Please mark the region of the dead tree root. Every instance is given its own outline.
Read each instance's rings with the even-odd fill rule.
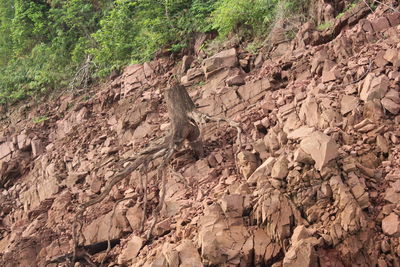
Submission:
[[[159,218],[164,203],[166,191],[166,177],[165,170],[175,154],[182,146],[187,139],[195,153],[202,154],[203,150],[202,145],[199,125],[211,122],[225,122],[237,130],[237,143],[238,147],[235,157],[235,163],[237,168],[237,155],[240,151],[242,147],[241,140],[241,135],[242,131],[239,123],[225,118],[214,118],[198,111],[183,85],[175,84],[167,92],[166,99],[168,111],[171,121],[171,130],[169,135],[160,141],[132,157],[121,161],[128,163],[126,167],[115,175],[103,189],[101,193],[79,207],[74,219],[73,226],[73,249],[71,267],[75,262],[79,245],[80,237],[85,241],[82,232],[83,223],[82,220],[84,212],[90,207],[99,203],[107,197],[114,186],[130,175],[134,171],[140,169],[144,172],[144,181],[142,181],[144,196],[143,195],[144,212],[146,214],[147,204],[147,187],[149,182],[147,175],[147,167],[149,163],[157,159],[162,158],[161,162],[157,169],[157,178],[161,183],[159,203],[153,211],[152,223],[147,233],[147,242],[151,239],[153,230]],[[144,214],[141,224],[141,230],[143,231],[146,218]],[[119,202],[125,199],[119,201],[115,204],[111,218],[114,216],[115,210]],[[110,249],[110,238],[108,238],[107,255]],[[106,258],[104,257],[102,264]]]

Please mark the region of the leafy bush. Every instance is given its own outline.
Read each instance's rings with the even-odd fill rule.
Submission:
[[[100,28],[92,35],[98,45],[89,51],[95,56],[95,61],[99,68],[98,76],[103,77],[113,69],[123,66],[130,63],[142,62],[151,59],[158,50],[166,45],[170,44],[170,50],[175,52],[186,46],[188,35],[193,32],[204,32],[211,29],[211,24],[207,18],[213,9],[214,0],[171,0],[163,1],[141,0],[137,1],[123,0],[116,0],[114,7],[100,20]]]
[[[72,77],[74,69],[82,62],[89,47],[94,44],[91,34],[96,30],[100,13],[91,2],[83,0],[72,0],[68,1],[56,0],[51,1],[39,0],[7,0],[0,3],[0,49],[2,56],[0,56],[0,102],[13,101],[51,89],[64,87]]]
[[[75,73],[85,62],[87,58],[92,58],[96,70],[95,77],[105,77],[111,70],[120,68],[128,64],[150,60],[161,49],[166,49],[172,52],[178,52],[186,46],[193,33],[217,30],[222,37],[243,28],[248,33],[262,36],[274,18],[278,3],[285,3],[290,10],[301,9],[305,5],[299,4],[309,0],[165,0],[161,1],[147,0],[50,0],[1,0],[0,5],[0,102],[14,101],[32,95],[67,86],[73,78]]]
[[[216,9],[212,14],[213,18],[213,25],[223,37],[235,31],[239,28],[244,28],[253,33],[260,34],[266,32],[266,28],[271,21],[273,21],[275,8],[279,1],[280,0],[222,0],[217,2]]]

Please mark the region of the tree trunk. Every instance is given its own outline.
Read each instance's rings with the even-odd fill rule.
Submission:
[[[188,140],[190,145],[194,152],[197,157],[201,157],[203,154],[203,149],[202,142],[200,138],[200,131],[198,123],[190,116],[196,109],[196,107],[186,90],[185,87],[179,84],[176,84],[166,91],[166,99],[167,107],[171,123],[170,145],[174,145],[178,150],[185,140]]]

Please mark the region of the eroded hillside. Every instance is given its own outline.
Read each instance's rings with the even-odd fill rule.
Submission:
[[[327,266],[400,266],[400,248],[400,95],[400,14],[383,4],[373,12],[362,2],[339,18],[327,29],[319,32],[312,23],[305,24],[291,43],[280,43],[268,54],[253,55],[238,47],[227,49],[205,59],[194,55],[186,56],[177,65],[172,59],[162,58],[143,64],[133,65],[95,91],[83,95],[65,94],[53,103],[44,103],[34,108],[21,108],[9,113],[10,122],[3,125],[0,149],[1,168],[0,179],[0,257],[0,266],[66,266],[73,253],[72,228],[79,206],[104,190],[104,186],[127,166],[127,160],[166,134],[170,127],[164,96],[171,74],[178,74],[201,112],[216,117],[225,117],[240,123],[243,132],[240,152],[235,141],[237,130],[222,122],[201,124],[204,154],[199,160],[188,146],[176,153],[166,173],[165,201],[151,240],[145,240],[153,219],[153,212],[160,200],[161,183],[156,170],[161,161],[150,162],[148,168],[140,168],[114,187],[104,201],[88,208],[83,217],[81,244],[85,253],[76,255],[80,262],[74,266],[99,266],[104,259],[104,266]],[[107,239],[112,241],[112,249],[107,252]]]

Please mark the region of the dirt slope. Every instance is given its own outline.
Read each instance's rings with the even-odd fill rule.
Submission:
[[[162,58],[145,64],[128,66],[122,74],[95,91],[82,96],[66,93],[53,103],[44,103],[33,109],[22,108],[11,113],[9,123],[3,125],[0,142],[0,266],[11,267],[43,266],[56,258],[58,262],[46,266],[65,266],[72,250],[72,226],[79,204],[100,193],[107,182],[126,166],[123,161],[154,142],[169,130],[169,121],[163,95],[170,73],[177,73],[201,112],[218,117],[226,117],[240,122],[244,133],[241,141],[244,145],[238,156],[237,167],[234,159],[238,148],[235,142],[236,130],[223,123],[201,125],[205,156],[198,160],[187,146],[175,156],[168,170],[165,203],[151,240],[145,240],[153,218],[152,212],[158,203],[161,186],[155,169],[160,162],[151,162],[147,168],[135,172],[115,187],[104,201],[89,208],[85,214],[80,240],[87,253],[76,266],[99,266],[106,254],[106,239],[113,239],[113,248],[107,255],[104,266],[322,266],[400,266],[400,95],[400,14],[382,5],[372,15],[367,7],[361,4],[337,20],[331,28],[319,33],[311,23],[304,25],[293,42],[278,44],[270,55],[253,55],[236,48],[229,49],[207,58],[187,56],[178,64],[169,59]],[[143,214],[147,215],[143,233],[140,228]],[[146,202],[143,193],[145,180],[147,184]]]

